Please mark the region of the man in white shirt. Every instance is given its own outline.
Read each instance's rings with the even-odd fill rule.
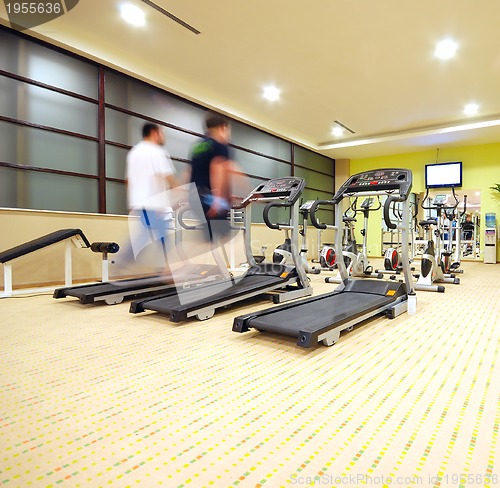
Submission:
[[[172,222],[172,209],[169,203],[169,189],[178,185],[175,176],[175,170],[169,154],[163,146],[165,142],[165,136],[163,128],[155,124],[145,123],[142,130],[143,140],[134,146],[127,155],[127,170],[126,175],[128,186],[128,205],[132,215],[139,216],[142,224],[148,231],[150,241],[161,241],[165,259],[166,253],[165,235]],[[139,245],[133,242],[133,248],[135,257],[142,250],[144,244]]]

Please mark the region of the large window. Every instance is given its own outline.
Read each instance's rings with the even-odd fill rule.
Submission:
[[[332,198],[334,191],[335,184],[334,177],[335,171],[334,160],[299,146],[295,146],[294,151],[294,163],[295,175],[305,178],[306,184],[306,188],[303,194],[303,201],[321,199],[328,200]],[[326,207],[318,212],[318,217],[322,222],[330,224],[334,223],[333,207]]]
[[[147,121],[165,126],[166,146],[179,173],[187,170],[191,146],[202,134],[206,109],[151,85],[0,26],[0,206],[7,207],[127,214],[125,171],[127,153],[133,145],[140,141],[142,125]],[[307,184],[304,200],[331,197],[334,186],[334,161],[302,147],[238,121],[232,121],[232,145],[235,158],[247,175],[250,186],[255,186],[270,178],[293,175],[305,177]]]
[[[0,28],[0,176],[1,188],[0,205],[5,207],[94,212],[99,211],[98,111],[98,65],[44,46],[5,28]]]

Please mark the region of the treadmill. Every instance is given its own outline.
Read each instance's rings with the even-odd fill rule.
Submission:
[[[111,281],[101,282],[58,288],[53,292],[53,298],[58,299],[68,297],[77,297],[81,304],[93,304],[101,301],[109,305],[119,304],[125,299],[132,300],[161,294],[173,296],[177,293],[176,285],[172,277],[161,275],[153,275],[146,277],[129,278]],[[185,260],[187,269],[184,274],[186,278],[183,283],[183,287],[197,286],[201,283],[213,282],[226,279],[230,276],[225,266],[217,254],[213,252],[216,264],[192,264]],[[185,205],[176,212],[175,241],[178,251],[181,247],[179,228],[190,230],[200,230],[199,226],[187,224],[185,215],[190,211],[190,205]]]
[[[319,200],[314,203],[310,210],[311,222],[319,229],[331,228],[335,230],[335,249],[342,249],[342,202],[344,198],[386,195],[386,199],[383,209],[384,221],[389,228],[399,228],[402,233],[402,255],[404,282],[384,281],[377,279],[359,279],[349,277],[343,259],[338,259],[337,263],[341,278],[341,284],[332,292],[309,298],[293,303],[239,316],[234,319],[232,331],[243,333],[252,329],[267,331],[297,338],[297,345],[306,348],[321,342],[325,345],[330,346],[337,342],[342,330],[351,330],[353,326],[369,318],[382,314],[390,318],[394,318],[407,310],[409,295],[415,295],[409,262],[409,204],[408,199],[412,184],[412,172],[406,169],[383,169],[368,171],[351,176],[339,189],[331,201]],[[316,212],[320,205],[335,205],[335,226],[328,226],[316,220]],[[392,202],[402,202],[402,221],[398,224],[391,221],[389,213]]]
[[[304,268],[300,263],[299,248],[299,199],[305,186],[305,179],[297,177],[284,177],[270,180],[257,186],[236,208],[243,210],[244,241],[246,258],[250,266],[243,275],[208,285],[201,285],[190,290],[181,290],[174,296],[170,295],[141,299],[131,302],[130,313],[138,313],[146,311],[155,311],[168,316],[172,322],[179,322],[194,317],[203,320],[211,318],[217,309],[258,295],[271,294],[274,303],[281,303],[292,299],[311,296],[312,289]],[[256,262],[251,248],[251,213],[252,205],[257,203],[268,203],[263,209],[263,220],[269,228],[277,230],[285,229],[291,231],[292,251],[292,265]],[[272,208],[288,209],[290,217],[287,223],[272,222],[268,214]]]

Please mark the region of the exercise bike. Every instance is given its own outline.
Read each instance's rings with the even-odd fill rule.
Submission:
[[[307,260],[307,222],[310,209],[315,200],[310,200],[302,204],[299,209],[299,212],[302,218],[302,227],[299,232],[302,238],[301,241],[301,249],[299,253],[299,261],[306,273],[313,274],[319,274],[321,269],[311,266]],[[273,255],[273,264],[289,265],[293,265],[292,245],[287,228],[285,230],[285,241],[274,250]]]
[[[343,245],[343,256],[346,269],[349,268],[351,260],[345,253],[357,254],[357,245],[354,236],[354,229],[353,225],[356,219],[348,217],[344,214],[343,219],[344,226],[342,239]],[[337,269],[337,254],[333,244],[323,243],[318,251],[319,255],[319,260],[314,260],[312,261],[320,264],[320,269],[326,271],[332,271]],[[318,229],[319,233],[322,230]]]
[[[401,274],[403,268],[402,257],[399,249],[402,245],[401,240],[401,235],[399,226],[397,226],[397,237],[398,247],[389,247],[384,253],[384,269],[375,271],[378,273],[397,275]],[[410,257],[410,264],[414,261],[414,248],[415,230],[417,223],[418,206],[417,202],[409,204],[411,215],[411,220],[412,224],[410,227],[410,248],[411,252]],[[396,222],[401,222],[403,217],[400,208],[396,206],[396,201],[392,207],[391,205],[392,212]],[[413,266],[410,271],[414,271]]]
[[[379,279],[383,278],[383,274],[378,272],[374,272],[367,255],[367,233],[369,213],[380,209],[382,205],[378,196],[377,198],[378,206],[374,208],[374,197],[366,197],[362,202],[359,209],[357,207],[357,198],[353,201],[351,205],[344,214],[344,222],[350,229],[350,234],[352,238],[350,245],[345,247],[342,251],[348,274],[352,277],[357,278],[375,278]],[[356,221],[355,217],[358,213],[362,213],[364,218],[363,228],[360,232],[363,237],[362,251],[358,251],[356,242],[354,236],[353,225]],[[340,277],[326,277],[324,282],[331,283],[339,283]]]
[[[390,247],[385,251],[384,256],[384,271],[380,272],[399,272],[402,268],[402,262],[401,255],[399,251],[396,247]],[[394,202],[391,208],[393,215],[397,221],[401,221],[402,216],[397,212],[396,207],[396,202]],[[397,231],[397,242],[400,243],[400,231],[398,226]],[[392,238],[391,241],[392,244]]]

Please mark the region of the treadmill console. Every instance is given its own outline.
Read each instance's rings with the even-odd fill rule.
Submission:
[[[406,169],[400,169],[391,168],[387,169],[371,170],[351,176],[340,188],[333,199],[338,202],[345,194],[349,195],[359,193],[373,191],[382,191],[398,190],[402,197],[407,198],[410,192],[412,184],[412,174],[410,170]]]
[[[295,177],[284,177],[270,180],[257,186],[242,202],[241,206],[245,206],[252,202],[267,202],[277,200],[292,204],[300,197],[305,186],[305,181],[303,178]]]

